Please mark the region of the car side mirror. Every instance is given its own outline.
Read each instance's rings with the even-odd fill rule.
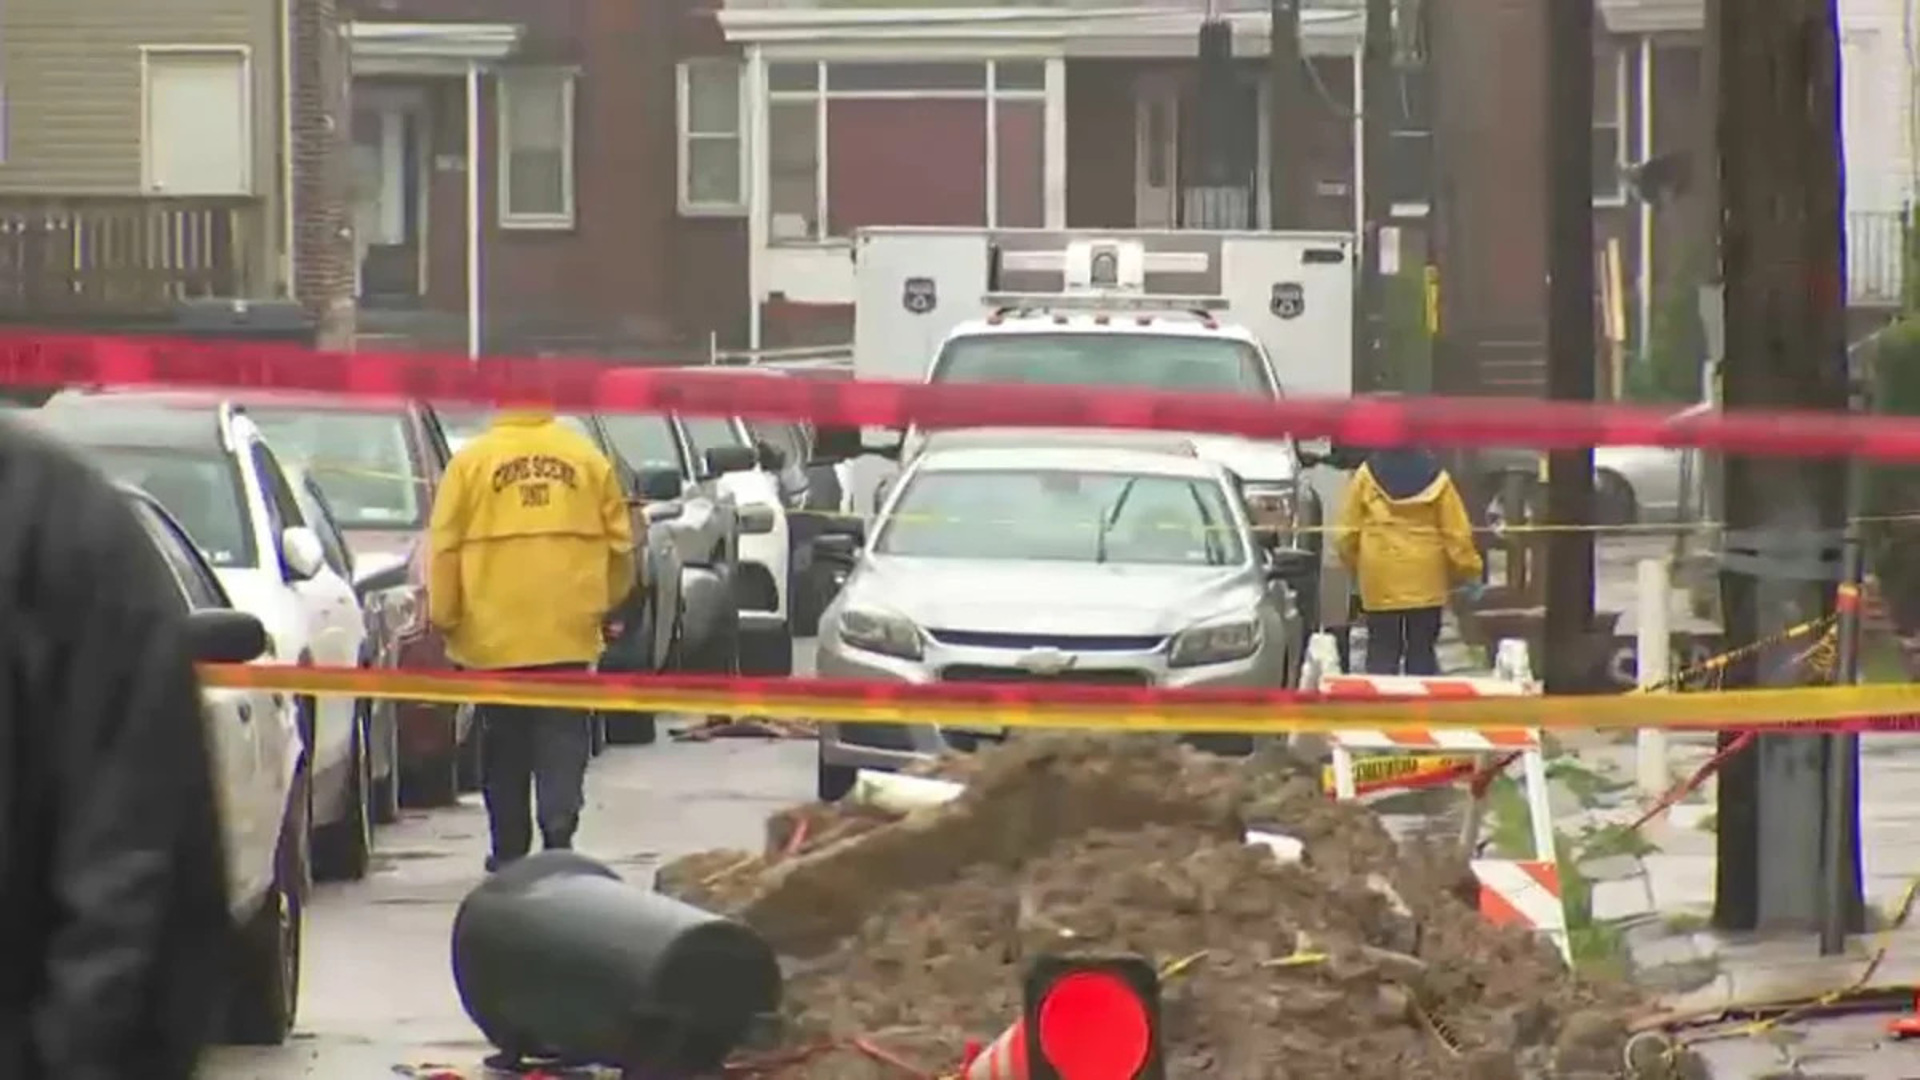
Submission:
[[[373,594],[402,586],[409,582],[409,567],[405,562],[388,560],[378,564],[374,570],[355,577],[354,587],[357,594],[364,598]]]
[[[649,469],[638,473],[633,486],[641,500],[650,504],[678,499],[684,492],[684,479],[676,469]]]
[[[318,537],[310,528],[303,526],[292,526],[283,531],[280,545],[284,568],[291,581],[309,581],[319,574],[325,565],[324,549]]]
[[[705,451],[703,463],[708,477],[716,477],[733,473],[754,471],[760,467],[759,455],[753,447],[735,446],[711,447]]]
[[[862,432],[862,453],[897,461],[901,457],[907,436],[906,431],[895,429],[879,429]]]
[[[817,537],[811,542],[815,557],[823,562],[841,565],[850,565],[856,560],[861,549],[864,545],[862,537],[845,533],[827,533]]]
[[[202,609],[190,613],[187,622],[187,636],[190,651],[195,663],[248,663],[267,653],[269,641],[263,625],[254,615],[230,609]]]
[[[863,456],[865,452],[861,430],[856,428],[821,427],[814,434],[811,465],[831,465]]]
[[[1292,547],[1274,547],[1268,552],[1267,572],[1270,579],[1285,581],[1291,584],[1298,584],[1311,578],[1320,569],[1320,560],[1317,553],[1304,549]]]
[[[787,463],[785,453],[781,449],[766,442],[762,441],[756,443],[754,447],[759,468],[771,472],[776,472],[784,469]]]

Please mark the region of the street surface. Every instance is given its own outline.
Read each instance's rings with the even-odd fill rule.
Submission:
[[[491,1052],[461,1008],[450,971],[450,933],[458,903],[483,877],[487,826],[478,795],[467,795],[458,808],[407,813],[402,822],[377,833],[375,868],[364,882],[318,886],[307,915],[299,1030],[289,1044],[272,1049],[223,1047],[213,1050],[203,1074],[210,1080],[336,1080],[430,1073],[435,1065],[479,1076],[481,1059]],[[579,848],[638,884],[648,885],[657,866],[689,852],[723,847],[759,848],[767,814],[813,796],[814,754],[811,742],[732,739],[701,743],[673,743],[663,732],[660,743],[643,747],[611,747],[590,766]],[[811,641],[796,646],[802,672],[812,670]]]
[[[319,887],[308,909],[299,1031],[286,1046],[269,1049],[222,1047],[212,1051],[205,1074],[211,1080],[285,1080],[431,1074],[435,1066],[475,1075],[489,1049],[463,1013],[453,985],[449,960],[451,926],[458,903],[481,878],[486,846],[484,814],[477,795],[468,795],[456,809],[408,813],[401,823],[378,832],[375,868],[365,882]],[[678,743],[663,739],[648,747],[612,747],[591,766],[580,848],[643,886],[661,863],[690,852],[721,847],[758,848],[769,812],[813,797],[813,747],[805,741],[722,740],[708,743]],[[1920,837],[1920,751],[1875,740],[1865,780],[1871,899],[1889,907],[1895,884],[1920,858],[1913,844],[1890,844],[1895,837]],[[1663,848],[1642,860],[1651,911],[1695,910],[1708,900],[1698,889],[1711,879],[1709,833],[1683,838],[1668,830]],[[1599,557],[1601,607],[1631,607],[1635,561],[1664,553],[1660,541],[1633,539],[1603,541]],[[1868,1070],[1897,1055],[1905,1072],[1862,1071],[1865,1076],[1920,1076],[1920,1053],[1862,1048],[1863,1031],[1879,1032],[1883,1019],[1845,1021],[1829,1037],[1826,1025],[1794,1025],[1814,1046],[1864,1051]],[[1748,1076],[1782,1060],[1772,1043],[1744,1037],[1701,1048],[1730,1069],[1717,1075]],[[1456,640],[1443,658],[1457,671],[1473,661]],[[796,672],[812,671],[812,641],[797,644]],[[1699,748],[1675,746],[1676,767],[1690,767]],[[1604,883],[1596,902],[1612,902],[1625,883]],[[1902,973],[1920,968],[1918,963],[1897,965]]]

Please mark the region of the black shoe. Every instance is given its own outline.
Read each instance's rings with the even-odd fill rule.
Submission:
[[[571,835],[563,835],[552,833],[543,834],[543,849],[549,851],[573,851],[573,843]]]
[[[500,1051],[483,1059],[483,1067],[494,1072],[514,1074],[523,1074],[527,1068],[527,1063],[520,1053],[509,1051]]]

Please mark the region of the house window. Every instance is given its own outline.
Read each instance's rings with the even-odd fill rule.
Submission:
[[[679,207],[682,214],[741,214],[746,207],[742,94],[742,64],[731,59],[701,59],[681,63],[678,70],[679,184]]]
[[[1628,87],[1627,53],[1618,47],[1604,46],[1595,54],[1593,103],[1594,107],[1592,166],[1594,199],[1598,202],[1621,202],[1625,197],[1624,171],[1631,158],[1631,148],[1627,139]]]
[[[1044,61],[926,62],[773,63],[768,70],[768,238],[771,243],[813,243],[847,237],[860,227],[876,225],[986,227],[1040,226],[1044,216]]]
[[[1392,84],[1392,97],[1385,110],[1393,123],[1387,147],[1384,182],[1396,214],[1420,214],[1429,203],[1433,173],[1433,140],[1431,122],[1431,99],[1429,69],[1423,65],[1398,69]]]
[[[509,228],[544,229],[571,229],[575,223],[574,160],[574,123],[575,77],[571,71],[519,69],[501,72],[498,82],[499,205],[500,225]]]
[[[1432,94],[1429,69],[1424,65],[1397,70],[1393,96],[1384,109],[1393,126],[1388,149],[1385,179],[1396,216],[1418,216],[1427,213],[1433,172]],[[1628,89],[1627,53],[1608,46],[1597,53],[1594,61],[1593,186],[1595,202],[1616,204],[1625,198],[1624,169],[1632,157],[1627,139]]]

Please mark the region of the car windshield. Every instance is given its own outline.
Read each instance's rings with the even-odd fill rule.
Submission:
[[[1046,470],[932,470],[919,472],[908,484],[877,531],[873,548],[875,554],[911,557],[1208,566],[1238,565],[1247,558],[1241,531],[1220,484],[1206,480],[1132,473]]]
[[[945,345],[932,371],[930,382],[1032,384],[1056,386],[1106,386],[1163,391],[1230,394],[1264,397],[1278,396],[1257,349],[1248,343],[1223,338],[1165,334],[1090,333],[991,333],[953,339]]]
[[[311,474],[328,498],[339,526],[344,529],[408,529],[423,526],[429,509],[425,482],[415,461],[407,431],[406,417],[399,412],[317,409],[307,410],[249,407],[248,412],[279,457]]]
[[[235,460],[217,451],[203,453],[147,448],[93,446],[87,452],[111,478],[145,490],[171,514],[202,551],[209,564],[217,568],[244,568],[257,566],[257,549],[243,494],[243,481]]]
[[[671,423],[665,415],[643,414],[609,414],[600,418],[614,451],[629,468],[641,472],[660,470],[679,471],[681,467],[678,445]]]

